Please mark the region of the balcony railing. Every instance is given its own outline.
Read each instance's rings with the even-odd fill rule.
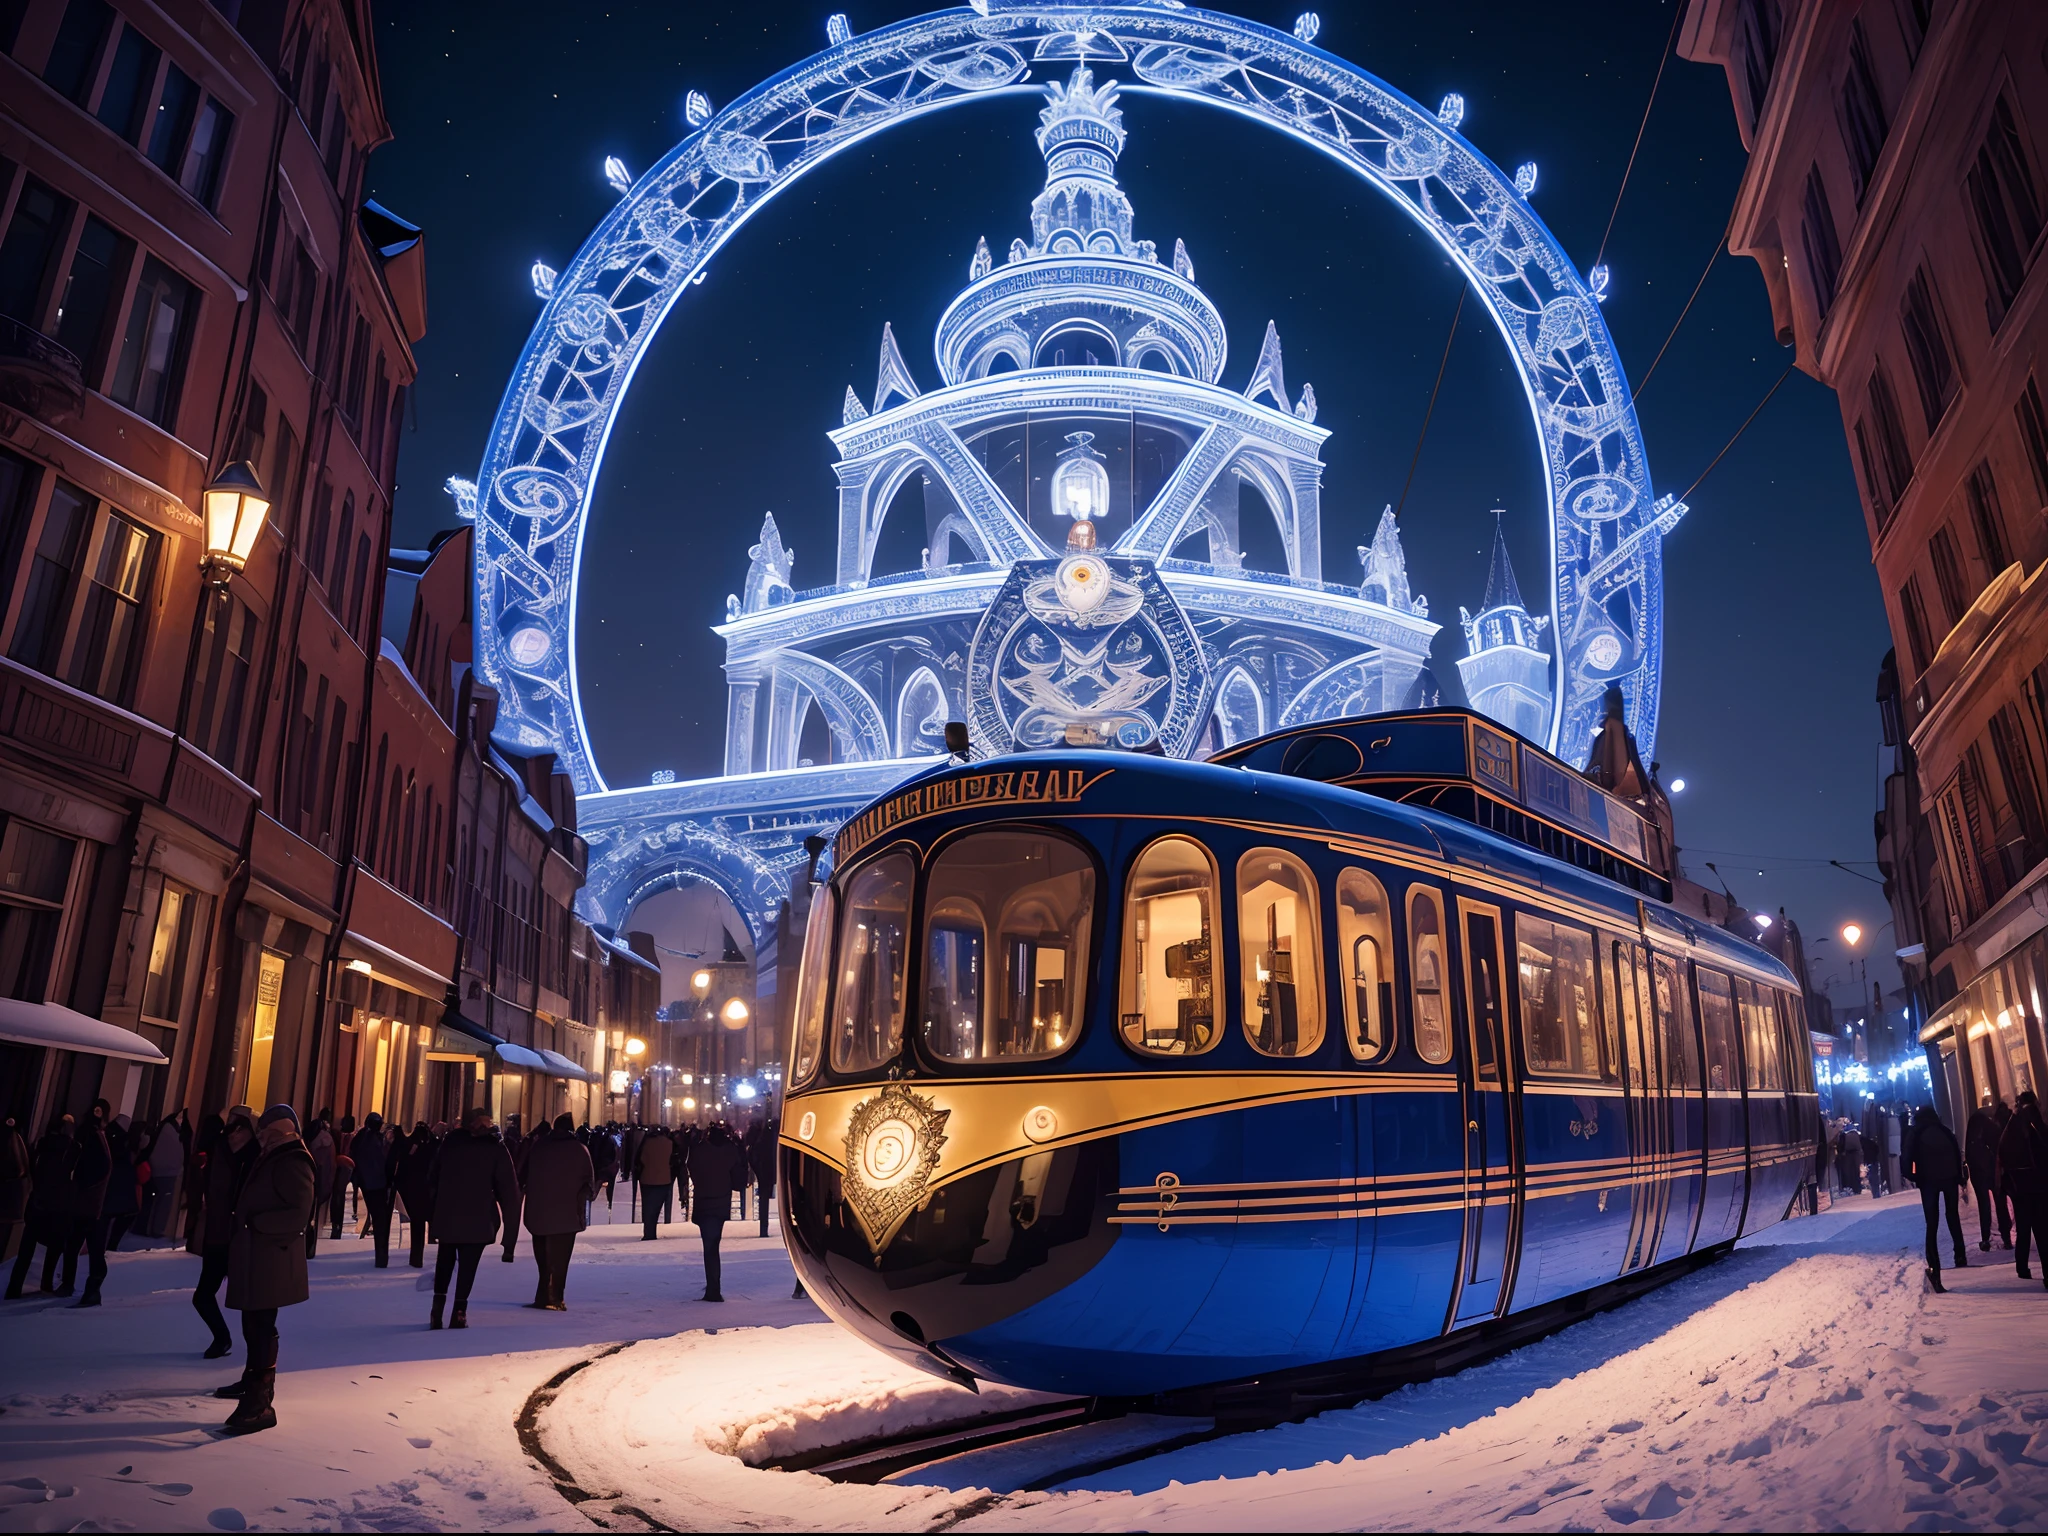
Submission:
[[[61,423],[76,417],[82,411],[85,395],[81,361],[76,355],[36,330],[8,317],[0,317],[0,403],[46,422]]]

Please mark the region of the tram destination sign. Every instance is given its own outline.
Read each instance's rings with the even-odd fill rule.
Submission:
[[[1062,805],[1078,803],[1090,787],[1108,777],[1115,769],[1038,768],[943,777],[910,788],[883,801],[846,824],[836,840],[835,863],[842,865],[879,837],[908,821],[943,812],[1001,806]]]

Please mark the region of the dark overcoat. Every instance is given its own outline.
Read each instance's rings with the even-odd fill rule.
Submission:
[[[524,1226],[533,1236],[551,1236],[577,1233],[585,1229],[585,1204],[595,1196],[596,1180],[588,1152],[571,1132],[550,1130],[527,1138],[523,1166]]]
[[[424,1211],[437,1239],[444,1244],[487,1244],[516,1230],[521,1194],[512,1159],[501,1135],[494,1129],[480,1135],[457,1128],[443,1137],[431,1169],[427,1201]]]
[[[314,1210],[315,1171],[313,1159],[297,1135],[260,1154],[244,1182],[233,1212],[226,1305],[239,1311],[293,1306],[309,1298],[305,1234]]]

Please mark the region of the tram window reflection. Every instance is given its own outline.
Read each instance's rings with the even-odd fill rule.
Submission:
[[[1217,875],[1209,851],[1191,838],[1167,835],[1146,847],[1132,868],[1127,887],[1120,986],[1120,1025],[1124,1041],[1135,1049],[1167,1055],[1190,1055],[1206,1051],[1216,1043],[1214,932]]]
[[[1749,1089],[1768,1092],[1783,1092],[1783,1074],[1775,1013],[1770,991],[1739,977],[1736,982],[1738,1004],[1743,1026],[1746,1082]]]
[[[1698,1046],[1689,992],[1680,962],[1662,955],[1655,957],[1654,987],[1657,1022],[1667,1085],[1674,1092],[1697,1092],[1701,1086]]]
[[[1379,880],[1363,869],[1353,867],[1341,872],[1336,887],[1339,954],[1346,973],[1343,989],[1348,1030],[1347,1043],[1354,1058],[1363,1061],[1379,1059],[1392,1044],[1393,991],[1391,917],[1386,893]]]
[[[901,1047],[904,1006],[904,978],[910,893],[915,868],[908,854],[893,852],[858,870],[845,885],[834,1004],[833,1065],[838,1071],[855,1072],[873,1069],[897,1057]]]
[[[1447,964],[1442,896],[1433,888],[1416,884],[1409,889],[1408,910],[1411,950],[1410,967],[1412,1016],[1417,1051],[1425,1061],[1437,1065],[1449,1061],[1452,1052],[1446,991]]]
[[[822,1052],[824,1027],[831,990],[829,971],[831,942],[837,903],[833,887],[828,884],[816,888],[806,930],[798,978],[798,1014],[790,1076],[791,1087],[807,1082],[817,1069]]]
[[[1702,1031],[1705,1043],[1706,1086],[1713,1091],[1735,1091],[1741,1086],[1736,1047],[1736,1020],[1730,980],[1725,974],[1700,965],[1696,967],[1700,1004]]]
[[[1040,1059],[1059,1054],[1074,1042],[1081,1016],[1096,873],[1088,854],[1065,838],[1041,832],[993,831],[971,834],[949,845],[931,865],[926,881],[923,1035],[934,1055],[952,1061]]]
[[[1592,932],[1521,912],[1516,919],[1524,1052],[1531,1071],[1592,1081],[1615,1081],[1613,1042],[1607,1036],[1597,988],[1595,948]]]
[[[1320,994],[1320,949],[1317,927],[1319,901],[1314,877],[1300,860],[1277,849],[1255,848],[1238,862],[1239,918],[1245,1031],[1253,1046],[1265,1055],[1290,1057],[1313,1053],[1323,1038],[1323,1012]]]

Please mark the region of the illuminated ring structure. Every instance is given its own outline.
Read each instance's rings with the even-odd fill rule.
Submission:
[[[578,573],[592,494],[618,408],[662,320],[730,237],[771,198],[832,155],[893,125],[961,102],[1038,89],[1032,71],[1087,61],[1131,90],[1210,104],[1264,124],[1335,159],[1389,197],[1440,244],[1500,330],[1521,372],[1546,471],[1551,540],[1550,613],[1561,660],[1548,744],[1572,762],[1585,758],[1609,684],[1622,686],[1629,721],[1646,756],[1655,744],[1661,660],[1661,540],[1686,509],[1669,496],[1656,501],[1625,375],[1591,289],[1529,205],[1534,167],[1509,178],[1454,130],[1463,106],[1452,97],[1434,114],[1368,74],[1296,37],[1225,14],[1162,4],[1059,5],[978,0],[976,6],[926,15],[856,37],[834,16],[831,46],[710,115],[693,92],[694,131],[624,194],[553,286],[508,387],[477,477],[476,665],[501,694],[500,721],[520,745],[556,752],[581,792],[604,790],[581,713],[575,661]]]

